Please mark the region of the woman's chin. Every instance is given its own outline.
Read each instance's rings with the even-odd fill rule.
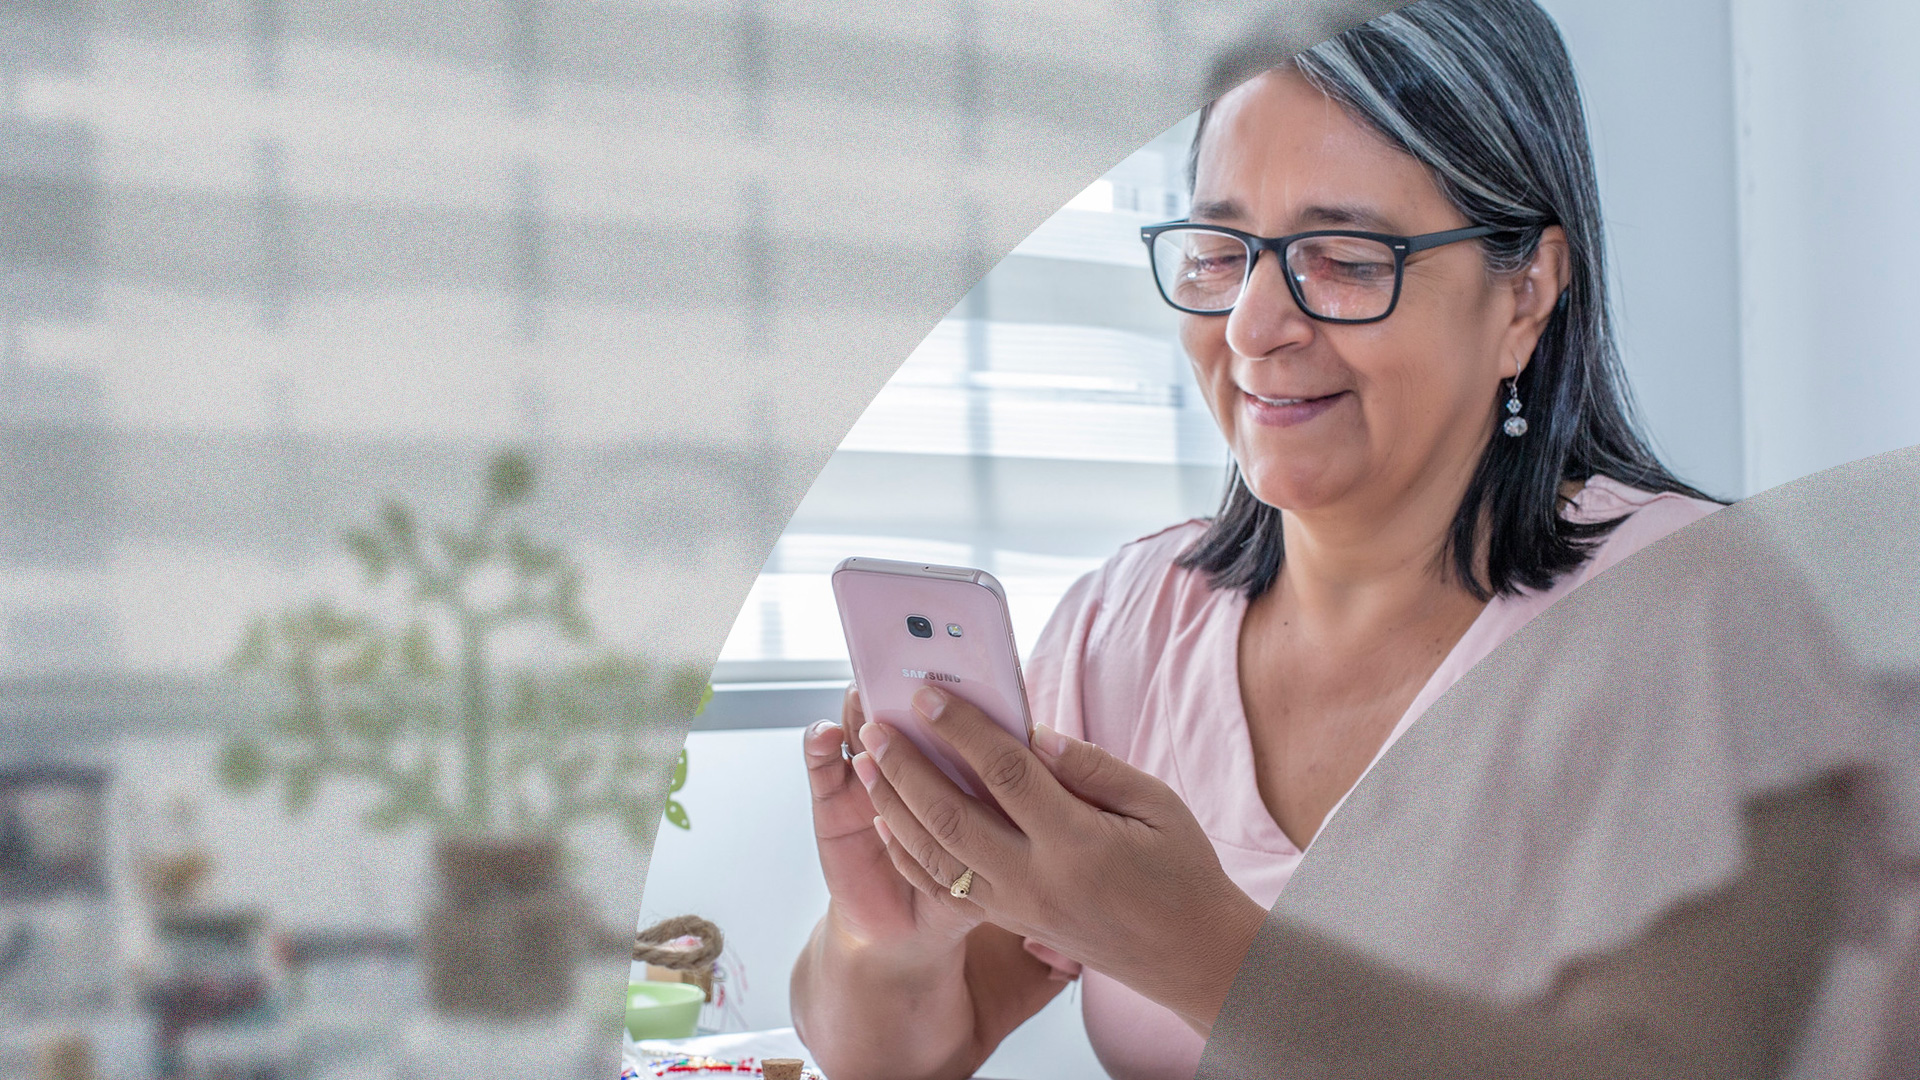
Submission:
[[[1264,504],[1285,511],[1296,513],[1308,513],[1337,503],[1349,486],[1334,481],[1333,477],[1324,475],[1277,477],[1249,472],[1243,467],[1241,471],[1243,480],[1252,494]]]

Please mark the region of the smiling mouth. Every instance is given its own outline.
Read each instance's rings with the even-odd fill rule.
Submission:
[[[1315,397],[1269,397],[1244,391],[1248,396],[1264,405],[1272,407],[1281,407],[1297,405],[1326,400],[1339,395],[1337,393]]]

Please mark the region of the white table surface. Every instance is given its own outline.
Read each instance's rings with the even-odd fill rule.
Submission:
[[[758,1059],[787,1057],[803,1059],[812,1068],[811,1058],[792,1027],[766,1030],[705,1035],[682,1039],[634,1041],[629,1037],[624,1040],[623,1063],[636,1067],[644,1078],[649,1075],[642,1067],[649,1059],[668,1056],[693,1055],[733,1059],[752,1057]]]
[[[642,1068],[649,1059],[666,1056],[693,1055],[734,1059],[748,1057],[759,1059],[784,1057],[804,1060],[813,1075],[822,1076],[792,1027],[765,1030],[707,1035],[675,1040],[646,1040],[635,1043],[630,1037],[624,1040],[624,1064],[632,1065],[645,1077],[651,1075]],[[987,1080],[978,1076],[974,1080]]]

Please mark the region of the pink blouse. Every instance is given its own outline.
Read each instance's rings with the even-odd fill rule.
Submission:
[[[1188,805],[1211,839],[1227,874],[1262,907],[1272,906],[1303,854],[1273,820],[1259,794],[1237,670],[1238,638],[1247,600],[1238,592],[1211,589],[1203,574],[1177,568],[1173,562],[1206,528],[1196,519],[1133,542],[1068,590],[1033,648],[1025,673],[1034,720],[1102,746],[1170,785]],[[1675,494],[1652,495],[1597,476],[1576,496],[1564,515],[1575,521],[1625,517],[1582,566],[1545,591],[1498,598],[1486,606],[1406,710],[1374,760],[1464,673],[1525,623],[1585,581],[1654,541],[1719,507]],[[1052,965],[1059,979],[1081,978],[1086,1029],[1101,1064],[1115,1080],[1191,1080],[1205,1044],[1175,1014],[1031,938],[1026,949]]]

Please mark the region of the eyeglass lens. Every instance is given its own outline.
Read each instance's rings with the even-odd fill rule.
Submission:
[[[1287,248],[1285,262],[1309,314],[1329,319],[1372,319],[1384,315],[1392,305],[1398,268],[1393,250],[1379,241],[1349,236],[1320,236],[1297,239]],[[1171,229],[1157,235],[1152,246],[1152,264],[1164,295],[1180,307],[1200,313],[1226,313],[1237,303],[1248,275],[1250,249],[1239,237],[1203,229]]]

